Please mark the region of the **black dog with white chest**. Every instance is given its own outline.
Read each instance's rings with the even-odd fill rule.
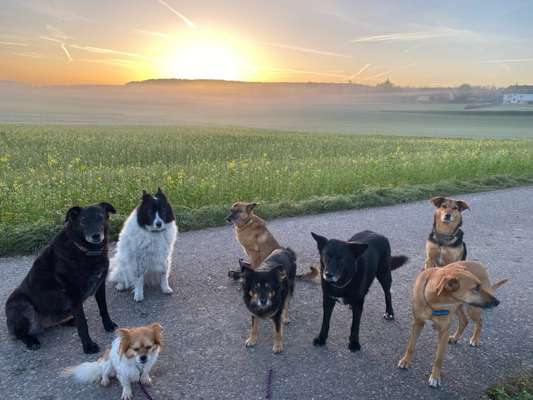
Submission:
[[[359,335],[360,321],[365,297],[373,281],[377,278],[385,293],[386,310],[384,318],[388,320],[394,319],[390,289],[392,281],[391,271],[405,264],[408,260],[406,256],[391,256],[390,243],[386,237],[370,231],[364,231],[356,234],[347,241],[326,238],[315,233],[311,233],[317,244],[320,255],[321,271],[321,282],[323,294],[323,319],[320,332],[313,342],[315,346],[325,345],[328,335],[331,316],[336,302],[341,300],[352,308],[353,317],[348,348],[353,352],[360,350]]]
[[[67,211],[64,227],[58,234],[44,249],[35,260],[32,267],[20,285],[9,297],[5,305],[8,331],[32,350],[40,349],[40,343],[36,336],[45,328],[74,321],[85,353],[95,353],[99,351],[98,345],[90,338],[83,306],[84,301],[89,297],[94,295],[98,306],[104,329],[109,332],[118,327],[110,318],[107,307],[105,289],[105,280],[109,269],[108,248],[108,221],[110,213],[117,213],[112,205],[106,202],[84,207],[73,207]]]

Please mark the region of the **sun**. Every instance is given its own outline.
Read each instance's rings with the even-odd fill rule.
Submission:
[[[162,72],[165,76],[180,79],[205,79],[228,80],[248,80],[253,79],[257,72],[250,49],[235,40],[219,34],[215,35],[193,33],[186,36],[181,35],[165,49],[161,62]]]

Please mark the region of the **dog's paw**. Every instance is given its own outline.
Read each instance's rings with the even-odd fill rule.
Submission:
[[[141,376],[140,381],[143,385],[150,385],[152,384],[152,380],[150,376],[148,375],[144,376]]]
[[[138,291],[134,291],[134,301],[137,302],[142,302],[144,300],[144,296],[143,293],[139,293]]]
[[[448,340],[448,343],[453,344],[457,344],[459,339],[460,338],[458,338],[454,336],[450,336]]]
[[[245,343],[245,347],[250,348],[250,347],[254,347],[256,344],[257,343],[256,338],[248,338]]]
[[[173,289],[168,286],[166,287],[161,288],[162,293],[169,295],[173,294],[174,293]]]
[[[106,332],[114,332],[118,327],[118,325],[111,320],[110,320],[103,322],[103,326]]]
[[[123,389],[122,393],[121,400],[132,400],[133,396],[131,389],[129,390],[127,390]]]
[[[30,350],[34,351],[40,349],[41,345],[38,339],[31,337],[31,338],[26,340],[25,343],[27,348]]]
[[[326,338],[320,337],[322,336],[316,336],[318,337],[314,338],[313,343],[314,346],[324,346],[326,343]]]
[[[359,342],[350,342],[348,345],[348,349],[352,352],[356,352],[360,350],[361,348]]]
[[[92,354],[97,353],[100,351],[99,347],[96,343],[91,341],[92,342],[84,343],[83,346],[83,350],[85,354]]]
[[[102,378],[100,383],[101,385],[102,386],[107,387],[110,383],[110,382],[109,378],[105,377],[106,378]]]
[[[283,344],[281,343],[275,343],[272,349],[273,353],[278,354],[282,352],[283,352]]]
[[[480,343],[479,339],[475,338],[471,338],[469,342],[469,345],[472,347],[480,347]]]
[[[440,387],[441,385],[441,380],[440,376],[434,376],[432,373],[428,381],[429,386],[436,388]]]
[[[403,369],[408,369],[410,365],[410,361],[407,360],[406,357],[404,357],[397,363],[398,368]]]
[[[126,289],[126,287],[124,283],[120,282],[115,285],[115,289],[118,291],[122,291]]]
[[[388,321],[392,321],[396,318],[394,318],[394,314],[385,313],[383,316],[384,319]]]
[[[288,325],[290,322],[290,318],[288,317],[284,318],[283,317],[282,321],[284,325]]]

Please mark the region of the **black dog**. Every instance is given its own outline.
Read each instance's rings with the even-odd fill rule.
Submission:
[[[354,235],[349,241],[330,239],[311,233],[317,244],[320,255],[321,267],[321,280],[323,295],[323,319],[320,333],[314,340],[314,345],[321,346],[325,344],[328,336],[330,320],[337,299],[342,299],[344,303],[351,306],[353,317],[348,348],[353,352],[360,350],[359,335],[360,320],[363,308],[364,299],[373,281],[377,277],[385,293],[386,309],[384,318],[388,320],[394,319],[390,290],[392,280],[391,271],[403,265],[408,260],[406,256],[397,256],[391,257],[390,243],[386,237],[370,231],[364,231]]]
[[[258,328],[258,318],[271,318],[274,326],[273,353],[283,352],[282,329],[281,321],[286,324],[289,322],[288,307],[293,294],[296,271],[296,254],[289,248],[275,250],[254,270],[249,263],[240,259],[240,264],[243,274],[243,298],[248,309],[252,314],[252,325],[250,335],[246,342],[246,347],[251,347],[256,344]]]
[[[68,322],[73,318],[85,353],[95,353],[99,351],[98,345],[92,341],[89,335],[83,304],[88,297],[95,296],[105,330],[109,332],[118,327],[110,318],[107,308],[105,290],[105,282],[109,265],[107,242],[109,213],[116,213],[114,207],[107,202],[82,208],[73,207],[67,211],[64,228],[38,256],[29,272],[21,284],[9,297],[6,303],[7,330],[18,339],[24,342],[29,349],[36,350],[41,346],[36,336],[44,328]]]

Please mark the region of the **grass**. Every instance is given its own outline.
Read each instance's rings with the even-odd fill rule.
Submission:
[[[533,183],[533,140],[452,139],[293,133],[289,132],[229,127],[0,125],[0,233],[0,255],[28,253],[40,248],[60,227],[66,211],[72,205],[108,201],[118,209],[118,216],[114,217],[112,233],[115,238],[124,219],[135,206],[142,189],[154,191],[159,185],[168,193],[176,212],[180,231],[223,224],[228,207],[235,199],[261,202],[258,212],[266,218],[389,204],[426,198],[430,195],[487,190]]]
[[[518,377],[512,378],[502,384],[497,384],[490,387],[487,391],[489,398],[493,400],[533,400],[533,370],[528,370],[519,375]]]

